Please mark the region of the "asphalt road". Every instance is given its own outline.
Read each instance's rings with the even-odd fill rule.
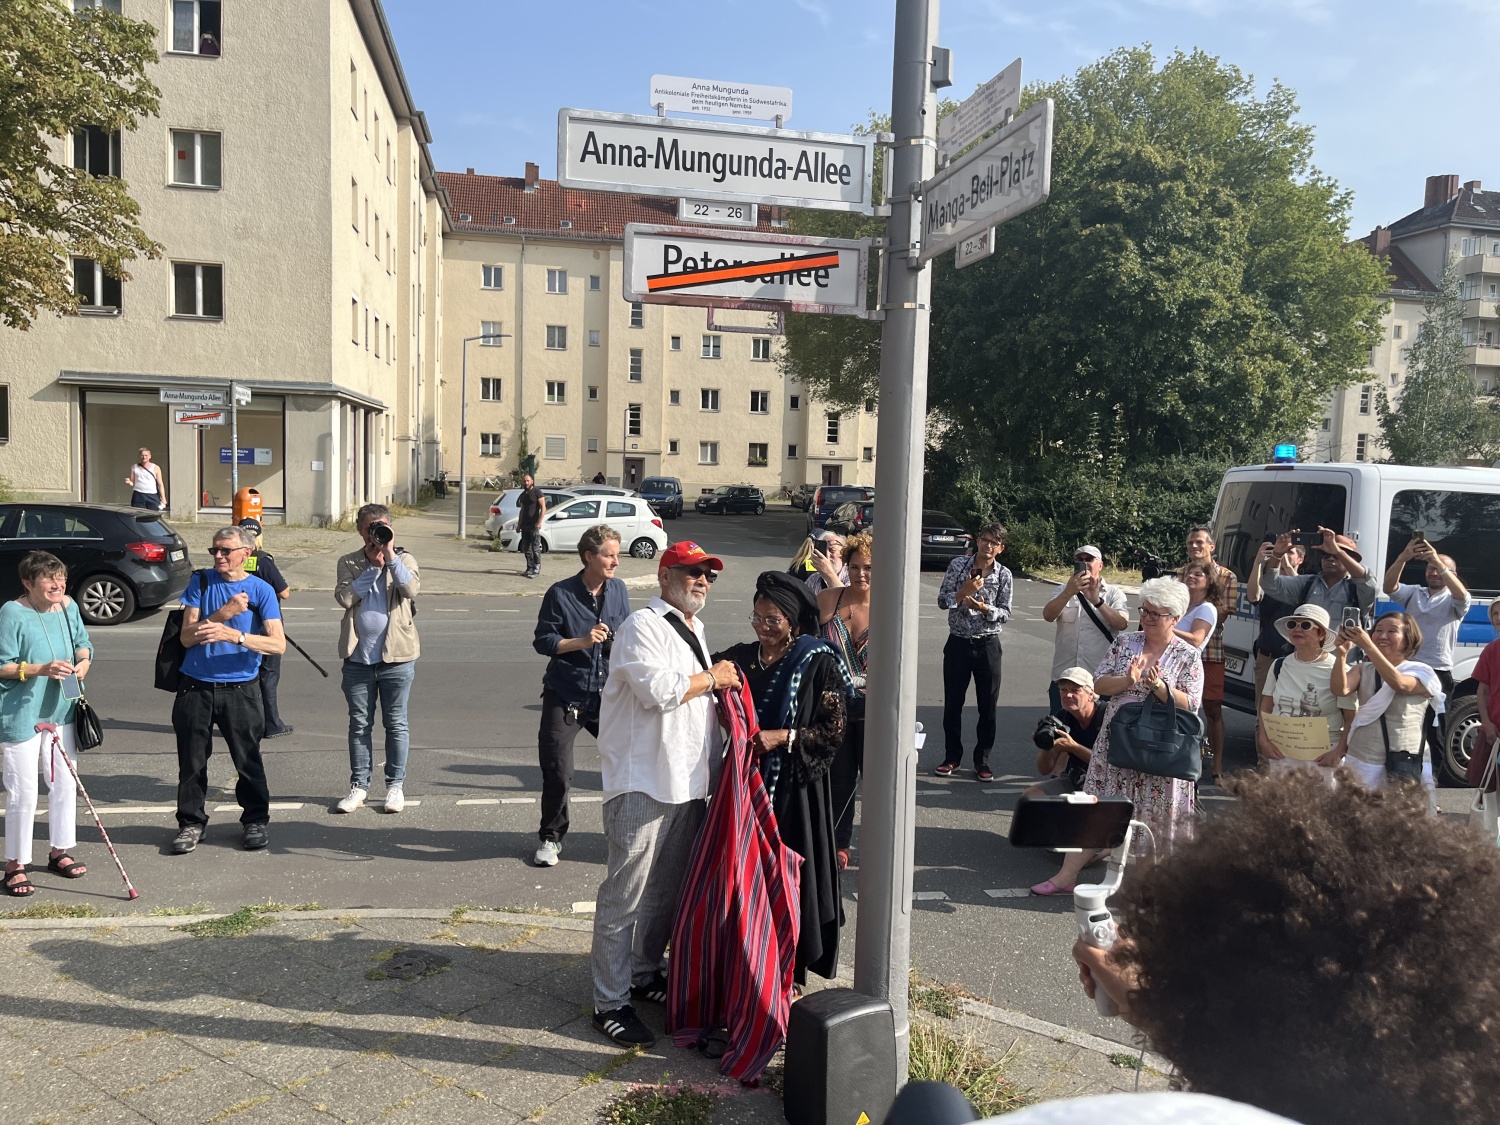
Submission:
[[[299,594],[285,607],[288,631],[333,674],[325,681],[294,651],[285,657],[280,708],[296,734],[263,744],[274,800],[269,851],[243,853],[232,792],[222,792],[204,843],[189,857],[171,856],[176,768],[168,695],[151,689],[152,663],[164,613],[96,632],[97,657],[89,694],[106,723],[106,747],[83,756],[83,777],[97,805],[114,807],[105,822],[141,894],[136,910],[204,903],[224,909],[267,899],[335,908],[476,905],[588,910],[605,861],[594,740],[580,736],[573,825],[559,867],[540,871],[527,863],[536,843],[539,779],[534,741],[543,661],[530,644],[542,582],[532,597],[423,597],[418,620],[423,649],[410,707],[412,739],[404,814],[385,817],[376,804],[348,817],[329,812],[347,790],[346,714],[335,651],[340,612],[327,594]],[[941,573],[926,572],[920,616],[919,719],[930,733],[918,788],[913,961],[923,973],[1041,1018],[1124,1039],[1123,1026],[1100,1019],[1078,990],[1068,951],[1073,932],[1071,900],[1029,898],[1023,890],[1056,870],[1054,856],[1013,850],[1005,838],[1016,797],[1032,773],[1031,729],[1045,708],[1053,629],[1039,618],[1049,587],[1018,580],[1013,620],[1006,630],[999,741],[991,760],[997,784],[930,776],[941,757],[941,651],[947,618],[934,604]],[[761,570],[784,567],[802,535],[803,513],[774,508],[764,516],[687,516],[666,526],[674,539],[692,538],[729,563],[702,616],[714,646],[747,639],[754,579]],[[88,878],[70,884],[42,870],[32,876],[45,897],[124,910],[123,888],[85,812],[80,857],[92,866]],[[1246,763],[1253,757],[1249,721],[1233,716],[1231,757]],[[845,875],[846,908],[852,913],[843,957],[852,959],[857,868]],[[232,785],[230,762],[221,745],[210,764],[215,786]],[[548,556],[543,579],[555,580],[573,572],[571,560]],[[643,605],[650,592],[632,591],[633,604]]]

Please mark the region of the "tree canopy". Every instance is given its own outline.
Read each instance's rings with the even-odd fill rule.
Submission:
[[[60,0],[5,0],[0,5],[0,71],[9,76],[0,80],[0,318],[11,328],[28,328],[40,310],[64,314],[78,307],[67,262],[70,256],[91,257],[111,276],[128,279],[125,264],[138,256],[157,257],[159,248],[138,225],[139,209],[120,178],[95,176],[53,158],[59,141],[68,149],[75,129],[90,124],[107,132],[135,128],[139,117],[157,112],[159,91],[145,76],[146,65],[156,61],[154,26],[97,7],[76,12]]]

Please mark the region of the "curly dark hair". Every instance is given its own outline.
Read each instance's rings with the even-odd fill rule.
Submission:
[[[1288,775],[1250,776],[1236,784],[1236,807],[1206,823],[1196,840],[1142,875],[1120,896],[1129,939],[1119,956],[1139,973],[1139,989],[1131,998],[1132,1019],[1196,1089],[1306,1122],[1355,1122],[1377,1125],[1417,1122],[1476,1123],[1495,1120],[1500,1100],[1500,868],[1500,851],[1461,826],[1431,819],[1421,789],[1367,790],[1345,775],[1335,789],[1321,776],[1297,771]]]

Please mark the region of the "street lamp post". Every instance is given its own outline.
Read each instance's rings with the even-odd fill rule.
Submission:
[[[481,341],[500,340],[504,338],[510,338],[510,334],[492,333],[465,338],[462,342],[461,391],[460,460],[459,470],[460,480],[459,494],[458,537],[461,541],[466,539],[467,494],[467,393],[468,389],[467,374],[467,346],[477,340]]]

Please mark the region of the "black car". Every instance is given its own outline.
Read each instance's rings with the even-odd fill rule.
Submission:
[[[695,504],[695,510],[701,513],[727,514],[737,512],[749,512],[760,516],[765,510],[765,500],[763,490],[758,487],[745,485],[725,485],[717,487],[712,493],[699,496]]]
[[[654,512],[665,518],[676,518],[682,515],[684,507],[684,495],[680,479],[675,477],[651,477],[644,480],[638,490],[639,497],[647,501]]]
[[[847,536],[872,528],[874,521],[874,501],[852,502],[839,506],[825,522],[825,529],[841,535]]]
[[[42,549],[58,557],[68,568],[68,591],[77,603],[81,617],[89,626],[114,625],[128,620],[138,609],[151,609],[177,597],[186,586],[192,568],[186,543],[158,513],[131,507],[71,503],[0,503],[0,597],[12,599],[24,592],[16,571],[21,558],[30,551]]]
[[[799,484],[791,487],[790,503],[792,507],[798,510],[806,511],[812,502],[814,487],[806,484]]]
[[[922,525],[919,547],[921,564],[940,564],[946,567],[953,558],[970,553],[973,549],[973,538],[954,517],[944,512],[935,510],[924,510],[922,514]]]
[[[834,511],[843,504],[874,501],[874,489],[861,486],[836,486],[824,485],[817,489],[808,508],[808,531],[823,528]]]

